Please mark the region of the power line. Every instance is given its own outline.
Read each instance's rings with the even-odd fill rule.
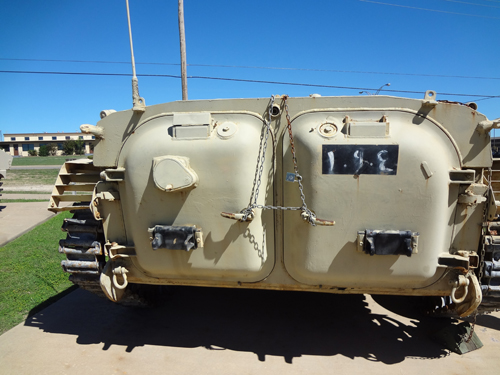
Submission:
[[[473,76],[455,75],[432,74],[418,73],[381,72],[375,71],[364,71],[346,70],[326,69],[304,68],[278,67],[248,66],[236,65],[204,64],[187,64],[188,66],[195,67],[235,68],[248,69],[284,70],[289,71],[299,71],[322,72],[344,73],[363,74],[372,74],[387,75],[406,76],[429,77],[465,79],[475,79],[496,80],[500,80],[500,77]],[[11,58],[0,58],[0,60],[11,61],[53,62],[87,63],[118,64],[130,64],[130,62],[120,61],[103,61],[81,60],[48,59],[33,59]],[[179,66],[179,63],[169,63],[147,62],[138,62],[135,64],[148,65]]]
[[[377,90],[375,88],[356,87],[315,84],[288,82],[244,79],[220,77],[200,76],[188,76],[189,79],[200,79],[238,82],[253,83],[270,84],[296,86],[309,87],[326,88],[352,90],[364,91]],[[130,77],[130,74],[122,73],[102,73],[80,72],[61,72],[39,71],[18,71],[0,70],[0,73],[27,74],[64,75],[97,76],[123,76]],[[467,94],[459,93],[440,93],[440,95],[485,98],[483,100],[496,98],[500,98],[500,95]],[[153,74],[137,74],[137,76],[144,77],[181,78],[179,75]],[[385,89],[384,92],[402,93],[409,94],[422,94],[423,91],[400,90],[390,89]]]
[[[441,0],[444,1],[458,3],[468,5],[480,6],[485,7],[495,8],[500,9],[500,7],[498,6],[489,5],[483,4],[473,3],[456,0]]]
[[[479,15],[470,14],[454,12],[441,10],[432,9],[416,7],[397,4],[381,2],[369,0],[359,0],[357,1],[363,2],[390,6],[419,10],[435,12],[442,13],[457,15],[473,17],[485,18],[490,19],[500,19],[500,17],[495,17]]]

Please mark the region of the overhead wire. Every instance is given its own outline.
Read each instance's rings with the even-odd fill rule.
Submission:
[[[376,88],[342,86],[319,84],[302,83],[261,80],[245,79],[222,77],[199,76],[193,75],[187,77],[190,79],[198,79],[227,81],[253,83],[270,84],[295,86],[325,88],[351,90],[365,91],[376,90]],[[83,72],[68,72],[46,71],[24,71],[0,70],[0,73],[25,74],[64,75],[97,76],[131,76],[127,73],[105,73]],[[465,97],[484,98],[482,100],[500,98],[500,95],[471,94],[457,93],[443,93],[440,95]],[[180,79],[181,75],[153,74],[137,74],[137,76],[144,77],[152,77],[173,78]],[[401,90],[391,89],[384,89],[384,92],[402,93],[409,94],[420,94],[424,91]]]
[[[418,10],[419,10],[442,13],[457,15],[473,17],[485,18],[490,19],[500,19],[500,17],[496,17],[481,15],[472,14],[455,12],[442,10],[433,9],[416,7],[412,6],[398,4],[381,2],[377,1],[369,0],[358,0],[358,1],[367,3],[371,3],[381,5],[391,6],[404,8]]]
[[[498,6],[489,5],[485,4],[473,3],[456,0],[441,0],[443,1],[457,3],[468,5],[480,6],[484,7],[495,8],[500,9],[500,7]]]
[[[191,67],[204,67],[227,68],[258,69],[275,70],[298,71],[323,72],[341,73],[364,74],[394,75],[399,76],[436,77],[441,78],[472,79],[500,80],[500,77],[475,76],[455,75],[434,74],[418,73],[384,72],[374,71],[343,70],[337,69],[298,68],[288,67],[274,67],[256,66],[234,65],[208,64],[186,64]],[[20,61],[43,62],[59,62],[82,63],[122,64],[130,64],[130,62],[120,61],[73,60],[53,59],[37,59],[15,58],[0,58],[0,60],[9,61]],[[144,62],[143,62],[136,62],[136,64],[147,65],[178,66],[181,64],[177,63]]]

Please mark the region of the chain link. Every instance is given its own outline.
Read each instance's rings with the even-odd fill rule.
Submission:
[[[270,100],[268,115],[268,119],[265,119],[260,138],[259,150],[257,160],[257,165],[255,173],[251,195],[249,205],[249,207],[257,204],[257,200],[261,183],[261,179],[263,171],[268,138],[271,131],[272,114],[272,110],[275,100],[274,94]],[[245,215],[244,219],[247,219],[248,215]]]
[[[315,226],[314,220],[316,216],[309,210],[305,201],[305,195],[303,191],[302,178],[298,171],[297,159],[296,155],[294,142],[291,123],[288,106],[288,101],[287,103],[288,96],[284,96],[283,98],[286,114],[287,124],[290,141],[290,146],[293,164],[294,164],[294,169],[295,177],[298,183],[302,204],[301,209],[307,216],[308,221],[311,225]]]
[[[292,130],[287,101],[288,96],[284,95],[283,98],[284,105],[286,113],[287,125],[290,140],[292,159],[294,166],[294,172],[296,180],[298,183],[302,203],[301,207],[274,206],[272,205],[261,205],[257,204],[264,166],[268,140],[269,135],[272,131],[271,127],[273,106],[275,102],[275,97],[271,95],[270,103],[268,109],[268,115],[264,122],[260,138],[259,150],[257,159],[257,163],[250,200],[248,207],[241,211],[243,214],[242,221],[246,221],[250,215],[253,215],[253,209],[260,209],[285,210],[299,210],[305,213],[308,221],[313,226],[315,226],[315,215],[309,210],[305,201],[305,195],[303,191],[302,178],[298,171],[297,161]],[[273,149],[276,147],[273,141]]]

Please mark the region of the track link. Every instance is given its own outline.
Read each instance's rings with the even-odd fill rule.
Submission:
[[[99,281],[100,274],[105,263],[105,258],[103,254],[103,247],[104,237],[102,227],[102,223],[94,219],[90,211],[79,209],[72,212],[74,217],[70,219],[65,219],[61,229],[67,233],[66,239],[60,240],[59,245],[59,252],[65,254],[67,259],[62,261],[61,265],[64,271],[70,274],[69,280],[83,289],[105,297],[104,293],[101,289]]]
[[[484,237],[484,244],[483,275],[481,280],[482,301],[479,307],[479,313],[487,313],[500,310],[500,236],[492,234]],[[500,223],[495,222],[490,224],[489,229],[489,233],[497,233],[497,230],[500,230]]]
[[[104,267],[106,260],[103,249],[104,239],[102,222],[95,220],[90,210],[81,208],[71,211],[74,216],[70,219],[65,219],[61,229],[67,233],[67,238],[59,241],[59,252],[65,254],[67,259],[62,261],[61,264],[64,271],[70,274],[69,280],[79,287],[103,298],[107,298],[100,285],[100,275]],[[144,307],[153,305],[156,303],[158,287],[146,285],[130,284],[121,300],[117,303],[127,306],[138,307]]]

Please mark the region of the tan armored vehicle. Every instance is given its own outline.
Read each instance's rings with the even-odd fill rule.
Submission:
[[[478,106],[437,101],[434,91],[428,91],[422,100],[383,96],[289,98],[285,96],[255,99],[185,101],[150,106],[121,112],[103,111],[97,125],[82,125],[82,131],[96,136],[94,159],[68,162],[62,167],[51,197],[50,211],[74,210],[76,214],[63,225],[69,236],[60,242],[60,251],[68,255],[62,266],[75,284],[101,292],[114,301],[127,300],[129,289],[139,293],[142,285],[185,285],[344,293],[359,293],[442,297],[446,308],[461,316],[500,307],[500,237],[497,233],[497,203],[492,189],[495,185],[489,131],[500,124],[500,119],[490,121],[476,110]]]
[[[0,180],[5,178],[7,170],[10,169],[12,163],[13,157],[9,154],[4,151],[5,150],[0,150]],[[1,180],[0,183],[0,187],[3,186],[3,182]],[[3,188],[0,188],[0,192],[3,191]]]

